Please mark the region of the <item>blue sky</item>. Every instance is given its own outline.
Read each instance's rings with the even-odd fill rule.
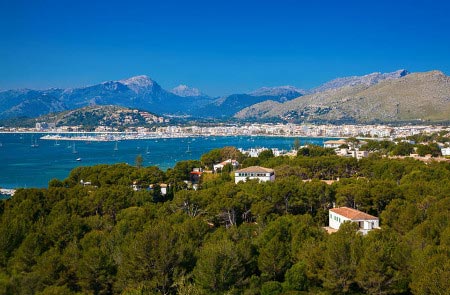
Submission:
[[[0,0],[0,89],[23,88],[76,87],[143,74],[150,76],[165,88],[171,88],[179,84],[188,84],[212,95],[246,92],[262,86],[293,85],[302,88],[311,88],[336,77],[363,74],[379,71],[386,72],[404,68],[414,72],[438,69],[450,74],[450,1],[360,1],[290,1],[286,0],[270,1],[212,1],[175,1],[171,0],[149,1],[100,1]]]

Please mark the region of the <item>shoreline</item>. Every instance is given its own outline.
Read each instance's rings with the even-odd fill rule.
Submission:
[[[81,141],[97,141],[108,142],[124,140],[141,140],[189,138],[208,137],[206,138],[215,137],[263,137],[296,138],[339,139],[345,139],[354,136],[329,136],[307,135],[300,135],[264,134],[193,134],[167,133],[163,134],[157,133],[120,132],[67,132],[69,131],[61,132],[24,131],[0,131],[0,135],[3,134],[38,134],[45,135],[39,138],[45,140]],[[392,140],[392,138],[386,137],[360,137],[356,136],[357,139],[370,140]],[[73,136],[61,136],[61,134],[68,135],[75,135]],[[107,138],[109,134],[112,138]]]

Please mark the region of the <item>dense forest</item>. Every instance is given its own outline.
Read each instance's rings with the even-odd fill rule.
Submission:
[[[65,180],[51,180],[47,189],[19,189],[12,198],[0,202],[0,294],[263,294],[450,294],[450,162],[425,163],[412,159],[390,159],[377,155],[360,160],[333,155],[333,151],[317,147],[308,147],[300,150],[297,157],[274,157],[270,151],[264,152],[257,158],[247,158],[234,148],[227,147],[204,154],[200,160],[179,162],[173,169],[163,171],[156,167],[143,167],[139,157],[134,166],[122,164],[75,168]],[[257,165],[273,168],[277,179],[272,183],[259,183],[254,180],[236,184],[230,167],[225,166],[221,173],[202,175],[198,190],[191,189],[188,181],[193,168],[211,168],[212,164],[231,158],[238,159],[242,167]],[[380,218],[381,229],[373,230],[364,236],[358,232],[356,224],[345,222],[337,233],[329,234],[321,227],[328,225],[328,211],[333,205],[353,207]],[[167,194],[162,193],[163,183],[168,185]],[[331,185],[321,180],[335,180]]]

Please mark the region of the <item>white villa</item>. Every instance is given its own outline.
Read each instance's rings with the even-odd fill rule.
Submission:
[[[257,179],[261,182],[272,181],[272,183],[275,179],[275,173],[273,169],[261,167],[259,166],[252,166],[243,169],[237,170],[235,172],[235,182],[236,184],[241,181],[246,182],[248,178],[249,179]]]
[[[329,209],[329,227],[333,229],[337,230],[343,222],[348,221],[354,222],[358,224],[361,232],[365,235],[371,230],[374,229],[379,228],[379,221],[378,217],[373,216],[355,209],[346,207],[341,207],[337,208]]]

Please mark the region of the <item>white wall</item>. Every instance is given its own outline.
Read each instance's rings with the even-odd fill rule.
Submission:
[[[329,227],[333,228],[334,229],[339,229],[340,225],[345,221],[348,221],[349,219],[335,213],[330,211],[329,214]]]
[[[270,175],[272,173],[265,173],[265,176],[239,176],[239,173],[235,173],[235,182],[236,184],[241,181],[246,182],[247,179],[259,179],[260,182],[274,181],[275,180],[275,176],[274,174]]]
[[[361,225],[363,225],[361,229],[364,234],[365,234],[370,230],[374,228],[378,228],[379,226],[379,220],[351,220],[347,218],[333,212],[329,211],[329,227],[335,229],[339,229],[340,225],[344,222],[347,221],[351,221],[360,224],[360,222],[364,223]]]

